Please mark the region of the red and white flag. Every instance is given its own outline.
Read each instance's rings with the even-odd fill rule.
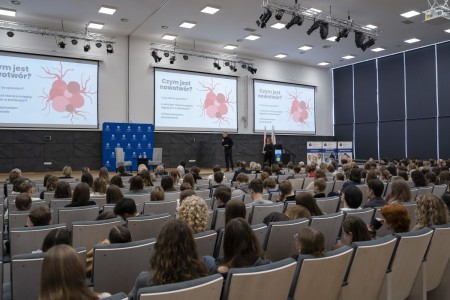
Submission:
[[[267,142],[267,138],[266,127],[264,129],[264,135],[263,148],[262,153],[265,153],[264,149]]]
[[[275,131],[274,125],[272,125],[272,129],[271,136],[272,144],[274,144],[275,146],[276,142]]]

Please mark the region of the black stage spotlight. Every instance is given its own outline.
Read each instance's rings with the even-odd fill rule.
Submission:
[[[8,37],[12,38],[14,36],[14,32],[12,31],[8,31],[7,34]]]
[[[101,48],[102,46],[103,45],[99,42],[98,42],[95,44],[97,48]]]
[[[269,9],[265,9],[267,10],[260,16],[259,20],[256,21],[256,23],[259,27],[264,28],[266,27],[266,24],[270,19],[272,15],[272,13]]]
[[[256,74],[257,70],[258,69],[251,67],[253,66],[248,66],[247,69],[251,74]]]
[[[311,35],[311,33],[320,27],[321,23],[321,21],[315,21],[312,26],[308,29],[307,34],[310,35]]]
[[[300,20],[301,19],[299,15],[294,15],[293,17],[285,26],[286,29],[290,29],[293,25],[298,24]]]
[[[183,55],[183,59],[186,60],[188,60],[189,59],[188,55],[184,54],[186,55]]]
[[[84,52],[88,52],[90,50],[91,46],[88,44],[84,46]]]
[[[78,43],[79,42],[75,39],[72,39],[71,41],[72,45],[77,45]]]
[[[168,51],[165,51],[164,54],[165,57],[169,57],[170,55]]]
[[[61,41],[57,44],[60,48],[64,49],[66,45],[67,44],[63,41]]]
[[[356,31],[355,34],[355,43],[357,48],[361,48],[363,46],[365,38],[365,36],[362,32]]]
[[[328,23],[324,22],[323,21],[320,25],[320,35],[323,40],[324,40],[328,37],[329,25]]]
[[[242,64],[241,66],[244,70],[245,68],[246,70],[247,66],[246,64]]]
[[[111,54],[114,53],[113,46],[111,44],[107,44],[106,47],[107,54]]]
[[[170,59],[170,64],[174,64],[174,63],[176,59],[175,55],[173,55]]]
[[[214,68],[218,69],[216,70],[221,70],[221,68],[219,64],[220,63],[214,62],[213,64]]]
[[[375,39],[373,38],[369,38],[369,40],[362,45],[361,48],[363,52],[367,49],[374,45],[375,43]]]
[[[284,12],[283,10],[280,10],[276,13],[275,18],[276,20],[280,21],[282,19]]]
[[[230,66],[230,62],[227,61],[223,64],[226,66]]]
[[[342,28],[339,32],[337,37],[335,41],[338,42],[343,38],[347,38],[350,30],[348,29],[350,28]]]
[[[152,56],[154,59],[155,63],[156,63],[160,62],[162,58],[159,56],[158,55],[156,51],[154,50],[153,49],[151,56],[152,54]]]

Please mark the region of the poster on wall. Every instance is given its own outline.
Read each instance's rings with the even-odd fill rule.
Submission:
[[[323,142],[322,155],[323,161],[329,164],[330,163],[336,160],[337,152],[337,142],[333,141],[329,141],[327,142]]]
[[[320,164],[322,161],[322,150],[323,144],[324,143],[320,142],[309,141],[308,143],[307,141],[307,164]]]
[[[341,161],[343,158],[347,160],[349,163],[353,158],[353,143],[350,141],[339,141],[338,144],[338,162],[341,163]]]
[[[116,171],[116,159],[115,148],[122,148],[124,152],[124,161],[132,161],[132,169],[133,171],[137,170],[138,158],[146,158],[151,159],[153,154],[154,140],[154,124],[124,123],[103,123],[102,140],[102,166],[106,167],[111,172]]]

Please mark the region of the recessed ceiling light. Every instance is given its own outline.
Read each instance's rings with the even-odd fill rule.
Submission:
[[[0,15],[2,15],[14,17],[16,16],[16,10],[7,9],[3,8],[0,8]]]
[[[281,53],[274,56],[274,57],[282,59],[283,58],[289,57],[287,56],[289,55]]]
[[[186,28],[190,29],[196,26],[196,23],[194,22],[185,21],[183,22],[179,25],[179,27]]]
[[[331,63],[325,61],[323,62],[318,63],[319,66],[325,66],[330,64]]]
[[[311,49],[314,47],[306,45],[298,48],[298,49],[302,51],[306,51]]]
[[[416,11],[412,10],[407,12],[406,12],[402,14],[399,14],[403,17],[406,18],[410,18],[415,16],[420,15],[420,13]]]
[[[285,28],[286,24],[284,23],[277,23],[273,24],[272,26],[270,26],[271,28],[280,29]]]
[[[405,43],[409,43],[410,44],[415,43],[420,41],[421,40],[416,38],[412,38],[404,41]]]
[[[97,29],[102,29],[104,25],[103,23],[91,22],[88,24],[88,28]]]
[[[117,9],[112,7],[102,6],[101,6],[100,10],[97,12],[104,14],[113,15],[116,11]]]
[[[209,6],[207,6],[201,10],[201,12],[209,14],[213,14],[217,13],[220,9],[220,8],[213,6],[207,5]]]
[[[348,55],[343,57],[342,58],[347,60],[355,58],[356,57],[352,55]]]
[[[375,29],[379,27],[371,24],[369,24],[364,27],[370,29]]]
[[[331,37],[326,39],[333,42],[336,40],[337,36],[333,36]]]
[[[252,34],[247,36],[246,35],[245,39],[249,40],[253,40],[251,41],[259,39],[261,36]]]
[[[304,11],[304,14],[311,16],[322,12],[321,10],[313,8],[309,8],[311,9],[306,9],[308,10]]]
[[[377,48],[375,48],[370,51],[377,52],[383,51],[386,49],[379,47]]]
[[[237,47],[238,46],[229,44],[225,46],[224,45],[224,49],[231,50],[233,50],[237,48]]]
[[[446,29],[448,30],[445,30],[445,32],[450,33],[450,29]]]
[[[177,37],[176,35],[166,34],[162,36],[162,39],[167,40],[173,40],[177,38]]]

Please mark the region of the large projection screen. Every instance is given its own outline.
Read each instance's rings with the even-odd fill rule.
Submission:
[[[254,132],[264,132],[264,130],[271,131],[273,126],[276,133],[295,134],[316,134],[315,123],[315,87],[302,85],[254,79]]]
[[[73,59],[5,52],[0,52],[0,127],[51,128],[98,128],[98,61],[94,61]]]
[[[237,78],[232,76],[223,76],[219,75],[184,71],[155,68],[155,108],[154,110],[155,130],[162,131],[190,131],[213,132],[227,131],[228,132],[237,132]]]

